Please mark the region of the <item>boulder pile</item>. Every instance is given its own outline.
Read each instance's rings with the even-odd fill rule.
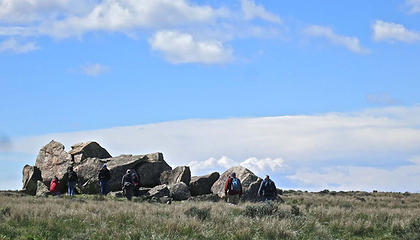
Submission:
[[[229,175],[234,171],[243,184],[243,199],[252,200],[256,198],[259,185],[262,180],[249,170],[243,167],[234,167],[227,170],[221,175],[216,172],[202,176],[192,176],[189,166],[179,166],[173,169],[165,161],[162,153],[155,153],[143,155],[123,155],[112,157],[108,151],[95,142],[78,143],[72,146],[70,151],[66,152],[63,143],[52,141],[40,149],[34,166],[25,165],[22,172],[23,192],[31,195],[48,196],[48,187],[52,179],[56,176],[61,183],[61,192],[65,193],[67,189],[65,175],[68,167],[72,166],[79,177],[77,191],[83,194],[99,194],[99,186],[98,173],[101,167],[106,164],[110,172],[109,190],[111,191],[111,196],[122,197],[121,188],[121,179],[128,168],[136,172],[140,180],[140,188],[137,192],[141,198],[161,202],[169,203],[173,200],[194,200],[209,199],[217,202],[224,194],[224,185]]]

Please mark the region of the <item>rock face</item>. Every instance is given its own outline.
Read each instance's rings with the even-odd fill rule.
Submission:
[[[23,176],[22,180],[23,184],[23,188],[22,188],[24,192],[31,195],[35,195],[36,194],[37,186],[37,181],[42,181],[41,172],[37,167],[33,166],[25,165],[22,172]]]
[[[212,193],[211,192],[211,188],[215,182],[219,179],[220,175],[217,171],[212,173],[204,176],[197,176],[191,177],[190,186],[191,195],[194,196],[208,194]]]
[[[79,163],[83,161],[84,159],[89,158],[97,158],[101,159],[105,158],[109,158],[113,157],[108,153],[108,151],[102,147],[98,144],[98,143],[90,141],[92,142],[80,143],[76,144],[71,147],[72,149],[68,152],[71,156],[74,163]]]
[[[42,148],[39,153],[37,157],[35,165],[41,172],[42,179],[44,183],[48,185],[54,176],[56,176],[60,179],[63,177],[67,170],[67,167],[71,165],[71,155],[67,153],[64,149],[65,149],[64,145],[60,143],[53,140]]]
[[[258,188],[255,187],[258,183],[258,181],[262,181],[255,174],[248,169],[243,167],[237,166],[229,169],[224,172],[220,177],[213,185],[211,189],[211,190],[214,194],[218,194],[221,197],[225,196],[224,195],[224,187],[225,183],[232,172],[236,172],[236,177],[241,181],[243,189],[243,197],[244,199],[248,199],[252,198],[257,195],[257,192],[254,192],[256,188],[256,191],[258,191]],[[252,187],[250,190],[250,186]]]
[[[163,184],[164,185],[159,185],[155,187],[150,190],[149,190],[148,194],[152,199],[152,197],[159,198],[170,195],[170,191],[167,185]]]
[[[170,189],[170,196],[175,200],[186,200],[191,197],[190,191],[187,185],[183,182],[178,182],[180,183],[175,183],[175,184],[170,186],[169,191]]]
[[[167,184],[172,185],[178,183],[183,182],[187,185],[189,185],[191,179],[191,175],[190,168],[187,166],[179,166],[172,170],[162,172],[160,179],[161,184]]]
[[[36,196],[45,196],[49,195],[50,191],[49,193],[49,188],[41,181],[37,181],[37,185]]]

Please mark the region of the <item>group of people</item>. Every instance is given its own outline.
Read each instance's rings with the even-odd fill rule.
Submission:
[[[235,205],[239,203],[240,199],[242,196],[242,188],[241,181],[236,177],[236,173],[232,172],[228,178],[225,184],[224,188],[224,192],[226,197],[226,201]],[[277,196],[277,189],[275,185],[274,181],[271,180],[267,174],[264,179],[261,183],[258,192],[258,196],[262,199],[260,200],[266,201],[275,200]]]
[[[134,196],[139,196],[140,180],[136,172],[128,169],[122,178],[121,182],[123,193],[129,201]],[[226,182],[224,188],[224,192],[226,197],[226,201],[233,204],[238,204],[242,195],[242,185],[240,180],[236,176],[236,172],[231,173]],[[267,174],[261,183],[258,192],[258,196],[265,201],[274,200],[277,196],[277,189],[274,183]],[[111,174],[105,163],[99,171],[98,176],[101,194],[106,195],[109,193],[109,182],[111,178]],[[67,184],[67,192],[69,196],[73,196],[75,193],[75,188],[78,181],[78,177],[72,166],[69,166],[63,178]],[[50,191],[52,195],[59,195],[61,192],[61,186],[57,177],[55,175],[50,184]]]

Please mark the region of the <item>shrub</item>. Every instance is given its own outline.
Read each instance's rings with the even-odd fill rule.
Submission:
[[[248,206],[244,209],[243,214],[244,215],[251,218],[260,217],[270,216],[274,214],[278,209],[278,207],[272,204],[266,203],[258,203],[260,204],[250,205]]]
[[[299,216],[300,214],[300,210],[298,206],[294,205],[293,204],[291,211],[292,214],[296,216]]]
[[[210,216],[210,208],[202,208],[192,207],[190,208],[183,213],[187,216],[188,216],[197,218],[202,221],[203,221],[209,218]]]

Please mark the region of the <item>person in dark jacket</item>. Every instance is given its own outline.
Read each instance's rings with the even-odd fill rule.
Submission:
[[[274,182],[270,179],[268,175],[266,175],[265,179],[262,181],[260,187],[258,191],[258,195],[265,201],[270,200],[275,200],[277,196],[277,189]]]
[[[238,204],[240,199],[242,195],[242,188],[240,180],[237,178],[236,177],[236,173],[234,172],[232,172],[230,176],[227,180],[224,187],[225,195],[227,202],[234,204]]]
[[[50,184],[50,193],[54,196],[60,195],[60,189],[61,187],[58,179],[55,175]]]
[[[74,196],[75,190],[76,185],[78,181],[78,177],[76,173],[74,171],[72,166],[69,166],[67,170],[67,174],[66,178],[67,178],[68,191],[68,195],[70,196]]]
[[[100,185],[100,190],[101,194],[106,195],[108,194],[109,190],[108,186],[108,182],[111,178],[110,172],[108,169],[106,164],[104,164],[100,170],[98,176],[99,181]]]
[[[122,178],[122,188],[123,192],[127,199],[131,201],[133,194],[133,184],[132,177],[131,173],[132,173],[130,169],[129,168],[126,172],[126,173]]]
[[[134,196],[139,196],[139,192],[140,184],[139,178],[136,172],[134,171],[132,171],[132,175],[133,189]]]

